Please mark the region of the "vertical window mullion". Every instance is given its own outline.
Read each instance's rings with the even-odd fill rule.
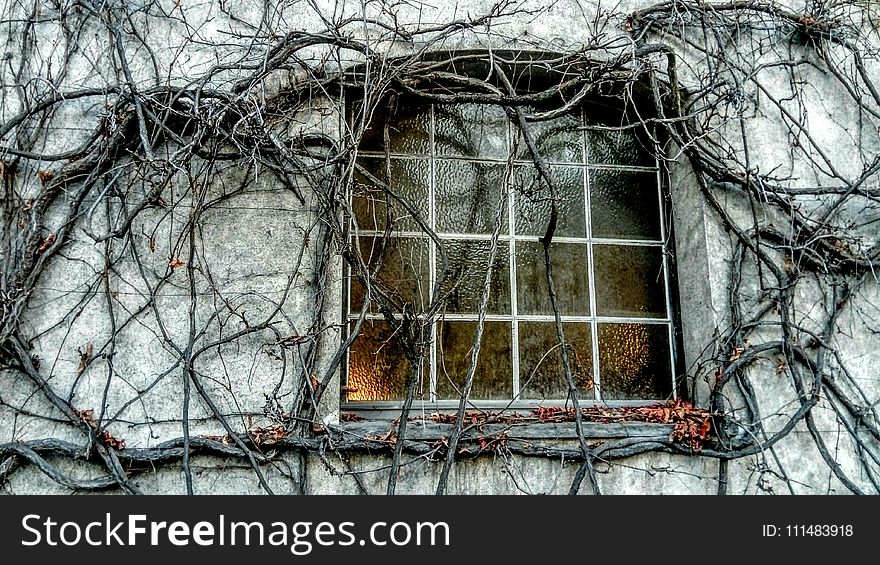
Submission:
[[[663,180],[659,153],[660,147],[656,137],[656,128],[649,132],[655,141],[655,161],[657,169],[657,196],[659,204],[660,218],[660,233],[662,244],[661,251],[667,319],[671,321],[667,323],[669,345],[668,350],[670,365],[670,376],[672,387],[672,397],[677,398],[677,389],[675,379],[676,366],[675,351],[676,344],[673,323],[673,316],[670,283],[668,253],[668,237],[666,225],[666,208],[663,196]]]
[[[586,165],[590,164],[589,146],[587,142],[588,130],[585,128],[581,137],[583,146],[582,151],[584,164],[583,171],[583,177],[585,196],[585,217],[586,235],[588,240],[587,247],[587,263],[590,309],[590,331],[594,392],[594,400],[601,401],[601,377],[599,367],[599,345],[598,334],[596,288],[595,281],[591,211],[591,197],[590,168]],[[582,111],[581,116],[582,125],[586,125],[586,116]]]
[[[428,210],[428,225],[436,234],[435,194],[436,172],[435,123],[435,107],[432,103],[429,107],[429,165]],[[437,402],[438,378],[436,369],[437,363],[437,322],[431,324],[431,337],[429,353],[429,364],[430,402]],[[429,238],[429,286],[432,298],[437,278],[436,268],[437,252],[436,243]]]
[[[350,266],[346,266],[343,260],[343,273],[344,277],[343,282],[343,296],[342,303],[344,320],[341,343],[345,343],[349,337],[351,330],[351,281],[353,274]],[[346,241],[348,245],[352,245],[354,241],[353,234],[353,229],[355,221],[354,214],[354,179],[352,170],[352,183],[347,197],[350,213],[346,226]],[[340,373],[340,389],[344,391],[344,402],[348,402],[348,369],[351,365],[351,347],[348,347],[344,353],[345,364]],[[350,131],[349,125],[348,104],[344,91],[342,97],[342,111],[338,116],[338,124],[339,130],[344,135]],[[357,151],[354,159],[358,158]]]
[[[520,395],[520,362],[518,320],[518,300],[517,277],[515,257],[516,250],[515,215],[514,193],[511,189],[513,182],[505,183],[503,190],[507,191],[509,250],[509,270],[510,288],[512,344],[511,342],[513,382],[512,391],[513,399],[518,399]],[[513,125],[508,122],[508,152],[513,151]],[[515,171],[513,160],[508,160],[510,170],[505,173],[505,182],[509,177],[512,182]]]

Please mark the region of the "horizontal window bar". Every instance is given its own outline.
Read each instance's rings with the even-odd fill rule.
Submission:
[[[607,244],[638,246],[663,246],[664,242],[659,240],[624,239],[608,238],[592,238],[565,236],[554,236],[552,242],[558,243]],[[445,240],[458,240],[489,241],[493,238],[491,234],[468,234],[449,232],[437,232],[438,237]],[[508,242],[512,240],[526,242],[539,242],[542,236],[534,235],[521,235],[517,234],[512,237],[508,235],[499,235],[498,240]],[[426,233],[410,231],[392,231],[390,237],[395,238],[408,238],[431,239]],[[375,230],[357,230],[357,235],[361,237],[384,237],[386,232]]]
[[[541,407],[555,407],[564,406],[571,407],[571,402],[564,399],[543,400],[535,399],[482,400],[474,398],[468,405],[468,410],[523,409],[531,409]],[[660,399],[609,400],[599,401],[589,398],[579,398],[579,404],[581,408],[603,407],[626,407],[649,406],[665,400]],[[341,405],[342,411],[399,410],[403,408],[403,401],[344,401]],[[430,412],[457,409],[459,400],[440,400],[432,402],[427,400],[415,399],[412,404],[410,416],[415,416],[420,412]]]
[[[594,321],[598,323],[632,323],[658,325],[668,325],[673,322],[667,318],[647,317],[643,318],[637,317],[618,317],[600,316],[596,317],[563,315],[559,317],[563,323],[588,323]],[[544,315],[521,315],[513,316],[509,314],[486,314],[485,320],[495,322],[511,322],[515,319],[522,322],[555,322],[555,318],[552,314]],[[477,314],[456,314],[448,313],[435,319],[435,323],[441,323],[445,321],[460,321],[475,322],[479,319]],[[377,313],[368,313],[364,320],[385,321],[384,315]],[[349,315],[349,321],[354,321],[358,319],[358,315]]]
[[[427,161],[431,159],[438,161],[448,160],[486,164],[507,164],[508,160],[504,159],[479,158],[449,155],[411,154],[374,152],[360,151],[358,157],[373,158],[382,158],[389,157],[402,160],[423,160]],[[546,165],[589,168],[587,169],[604,169],[621,171],[644,172],[656,172],[658,167],[593,163],[556,161],[545,161]],[[517,159],[512,162],[516,165],[534,165],[533,160],[523,159]]]

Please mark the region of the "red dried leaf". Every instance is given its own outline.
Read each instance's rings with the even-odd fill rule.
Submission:
[[[84,423],[92,428],[98,427],[94,418],[94,411],[90,409],[79,410],[73,407],[73,411],[78,418]]]
[[[286,428],[282,425],[273,425],[275,426],[250,428],[248,433],[252,440],[257,445],[272,445],[277,443],[285,437],[286,433]]]
[[[116,450],[121,450],[125,448],[125,440],[121,440],[116,438],[110,434],[107,430],[104,430],[101,435],[101,439],[105,445]]]
[[[310,340],[310,336],[292,335],[281,339],[280,344],[285,347],[290,346],[302,344],[307,342]]]
[[[84,372],[87,367],[89,362],[92,358],[93,354],[93,343],[88,343],[86,347],[85,351],[79,350],[80,356],[80,361],[77,370],[77,374],[80,375]]]
[[[36,251],[36,254],[39,255],[43,253],[55,242],[56,238],[55,234],[49,233],[45,238],[41,244]]]

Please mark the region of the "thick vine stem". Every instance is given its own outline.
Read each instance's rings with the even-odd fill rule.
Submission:
[[[260,492],[308,492],[318,478],[349,480],[357,492],[452,492],[458,466],[492,464],[511,476],[534,459],[565,478],[565,492],[601,494],[615,472],[648,468],[655,454],[713,468],[708,493],[761,491],[878,493],[880,482],[880,385],[871,370],[877,348],[880,181],[880,9],[870,0],[779,2],[759,0],[642,2],[634,13],[621,14],[599,2],[502,0],[462,17],[384,0],[339,3],[334,11],[312,2],[266,2],[257,17],[244,6],[191,7],[162,0],[105,3],[8,0],[0,8],[4,45],[0,78],[0,488],[14,492],[19,478],[36,476],[69,491],[147,492],[150,474],[176,472],[185,493],[203,492],[204,465],[222,475],[226,462],[250,476]],[[678,247],[663,263],[679,269],[687,367],[680,395],[650,405],[598,406],[580,396],[554,269],[564,192],[536,137],[542,125],[592,106],[623,107],[627,123],[596,122],[580,128],[607,138],[634,132],[654,145],[671,201],[666,221]],[[427,414],[416,400],[434,393],[426,379],[434,340],[459,284],[447,240],[435,222],[435,202],[426,208],[391,174],[397,154],[367,155],[382,167],[366,168],[362,149],[384,122],[379,145],[392,145],[387,117],[403,99],[438,108],[466,104],[500,108],[525,148],[497,163],[505,173],[487,242],[468,360],[450,410]],[[494,268],[516,194],[515,169],[529,166],[551,193],[541,243],[546,297],[552,308],[561,381],[568,395],[557,406],[486,408],[472,399],[479,365],[485,356]],[[394,336],[382,345],[400,352],[401,387],[393,413],[364,423],[339,400],[354,392],[343,376],[359,338],[380,325]],[[399,249],[401,228],[431,254],[431,275],[416,281],[387,278],[392,253],[414,264],[422,259]],[[352,194],[381,194],[384,233],[359,225]],[[804,488],[793,454],[807,451],[826,479]],[[585,14],[575,38],[552,37],[568,24],[554,11],[566,6]],[[556,77],[547,87],[517,88],[527,74]],[[415,463],[430,469],[418,487],[410,486]],[[418,307],[401,289],[418,286]],[[687,274],[683,266],[699,264],[706,272]]]

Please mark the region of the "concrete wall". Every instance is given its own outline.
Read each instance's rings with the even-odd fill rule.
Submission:
[[[183,371],[190,337],[199,356],[192,363],[197,379],[237,431],[284,423],[301,411],[302,378],[320,377],[340,341],[342,270],[338,241],[327,238],[318,212],[322,203],[304,179],[295,179],[305,203],[256,161],[220,163],[213,171],[197,160],[170,174],[159,201],[138,214],[127,238],[97,241],[162,174],[125,160],[84,201],[64,249],[50,261],[28,300],[21,328],[50,386],[80,410],[94,409],[96,418],[114,417],[107,430],[129,448],[149,448],[182,436],[181,418],[187,418],[191,435],[226,435]],[[792,82],[788,67],[760,70],[767,91],[743,90],[742,116],[717,125],[712,134],[739,149],[746,138],[752,169],[789,175],[791,186],[838,185],[817,162],[829,161],[842,176],[857,176],[880,147],[875,123],[868,123],[827,70],[803,65]],[[295,30],[321,30],[323,23],[361,15],[359,2],[281,2],[264,12],[261,3],[164,3],[172,17],[161,17],[156,4],[133,16],[156,59],[123,27],[124,52],[140,87],[186,85],[216,64],[263,61],[267,45],[239,38],[257,25],[277,36]],[[724,345],[717,339],[730,329],[729,274],[735,239],[705,199],[684,157],[670,167],[686,363],[695,402],[706,407],[717,363],[707,362]],[[610,55],[634,48],[624,18],[651,1],[603,2],[563,0],[545,8],[545,2],[522,2],[522,12],[432,43],[431,49],[522,48],[579,51],[598,31],[618,39]],[[32,30],[38,40],[21,81],[43,79],[67,90],[119,84],[110,32],[93,19],[77,37],[64,37],[64,26],[49,19]],[[788,492],[785,474],[794,493],[847,493],[819,452],[803,422],[771,451],[731,461],[727,470],[728,493]],[[389,458],[359,454],[344,460],[328,451],[326,455],[285,453],[260,468],[277,494],[384,493]],[[600,489],[606,493],[716,493],[719,479],[719,461],[698,456],[651,453],[597,465]],[[578,466],[559,459],[495,454],[454,466],[449,493],[566,493]],[[0,443],[56,438],[84,445],[83,433],[63,420],[32,383],[10,368],[0,379]],[[841,316],[839,334],[830,336],[853,380],[864,388],[868,405],[879,398],[875,371],[880,343],[873,329],[879,288],[872,278]],[[773,435],[797,407],[795,391],[771,357],[752,366],[747,375],[761,403],[764,434]],[[93,101],[66,103],[40,135],[35,151],[58,154],[75,146],[100,122],[104,105]],[[192,481],[195,493],[259,493],[265,491],[245,461],[196,456]],[[368,14],[415,28],[484,14],[492,3],[460,1],[454,4],[368,5]],[[870,489],[872,481],[858,465],[854,443],[824,397],[813,414],[836,461],[859,486]],[[820,330],[832,294],[821,274],[805,276],[790,307],[799,324]],[[338,136],[338,115],[317,96],[312,113],[272,116],[280,128]],[[398,493],[433,493],[440,466],[424,457],[405,454]],[[148,493],[185,493],[183,472],[178,462],[134,476],[136,486]],[[8,493],[70,492],[31,465],[8,475],[1,488]],[[844,209],[835,222],[869,249],[874,243],[873,208]],[[783,108],[807,116],[815,145],[800,151],[772,99],[789,99],[793,92],[801,97]],[[739,192],[715,187],[713,196],[745,228],[754,224],[753,204]],[[241,101],[254,107],[301,77],[297,71],[270,77]],[[389,39],[371,27],[369,40],[388,54],[408,54],[436,38]],[[686,87],[700,79],[707,63],[685,45],[674,43],[680,54],[681,83]],[[24,196],[40,190],[35,171],[58,168],[58,162],[25,162],[15,181]],[[747,308],[761,306],[761,282],[753,261],[742,265]],[[807,48],[795,54],[779,34],[765,51],[766,61],[817,56]],[[49,461],[76,478],[102,474],[94,465],[54,457]],[[338,380],[334,379],[317,419],[338,423]],[[9,86],[17,79],[3,70],[3,122],[20,110]],[[22,28],[4,23],[5,49],[18,65]],[[759,205],[760,222],[786,229],[790,220]],[[334,246],[324,280],[315,280],[316,263],[326,244]],[[69,201],[61,197],[45,231],[57,232]],[[223,338],[269,319],[272,325],[228,344]],[[285,346],[284,337],[303,335],[320,326],[320,340]],[[224,89],[242,75],[234,69],[218,73],[212,82]],[[332,68],[350,63],[317,50],[311,56]],[[303,358],[314,345],[316,374],[305,374]],[[101,198],[115,187],[126,187],[125,201]],[[804,196],[803,209],[820,209],[828,201]],[[549,437],[536,442],[573,448],[577,442]],[[156,150],[171,159],[178,147],[167,143]],[[3,14],[18,14],[22,7],[7,0]],[[779,338],[771,329],[750,343]],[[728,398],[732,410],[742,410],[741,398]],[[352,25],[348,32],[359,39],[364,27]],[[877,78],[877,66],[868,60],[868,73]],[[154,302],[143,296],[159,286]],[[65,70],[64,49],[72,53]]]

